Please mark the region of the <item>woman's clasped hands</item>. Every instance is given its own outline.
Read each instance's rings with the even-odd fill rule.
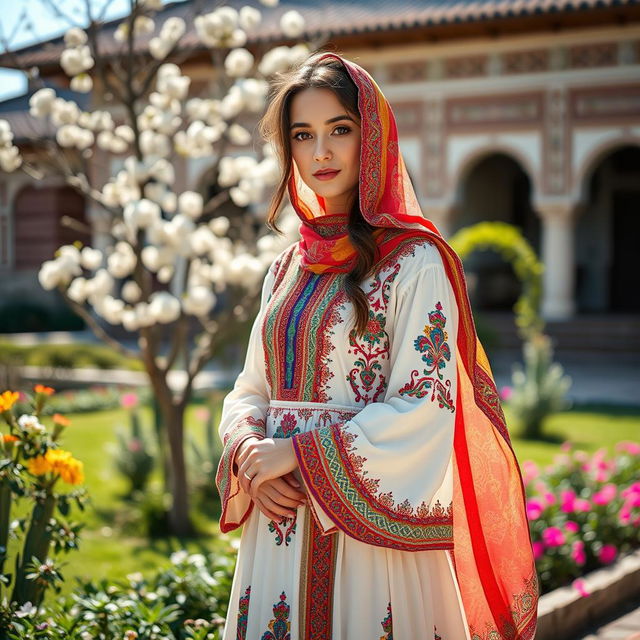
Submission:
[[[292,473],[298,466],[291,439],[286,438],[249,438],[240,445],[235,457],[238,469],[237,476],[241,487],[253,500],[262,513],[271,520],[281,521],[283,517],[293,517],[298,506],[306,502],[306,494],[300,491],[300,484]]]

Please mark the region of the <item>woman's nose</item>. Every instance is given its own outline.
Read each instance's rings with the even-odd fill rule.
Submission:
[[[331,153],[329,147],[326,143],[321,140],[319,140],[314,150],[314,160],[317,162],[331,158]]]

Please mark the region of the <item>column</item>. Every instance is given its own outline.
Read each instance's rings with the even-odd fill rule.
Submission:
[[[576,214],[576,207],[573,202],[537,205],[536,209],[542,220],[542,260],[544,264],[542,307],[542,315],[547,320],[566,320],[572,317],[575,312],[575,234],[574,225]]]

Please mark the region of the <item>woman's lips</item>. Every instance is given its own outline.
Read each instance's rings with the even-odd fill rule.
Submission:
[[[341,171],[338,170],[334,171],[314,174],[314,177],[318,179],[319,180],[329,180],[334,178],[334,177]]]

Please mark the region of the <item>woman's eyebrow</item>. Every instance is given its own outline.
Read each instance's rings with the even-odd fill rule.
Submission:
[[[357,124],[355,120],[347,114],[343,115],[336,116],[327,120],[324,124],[330,124],[342,120],[349,120]],[[290,129],[298,127],[311,127],[310,123],[299,122],[291,124]]]

